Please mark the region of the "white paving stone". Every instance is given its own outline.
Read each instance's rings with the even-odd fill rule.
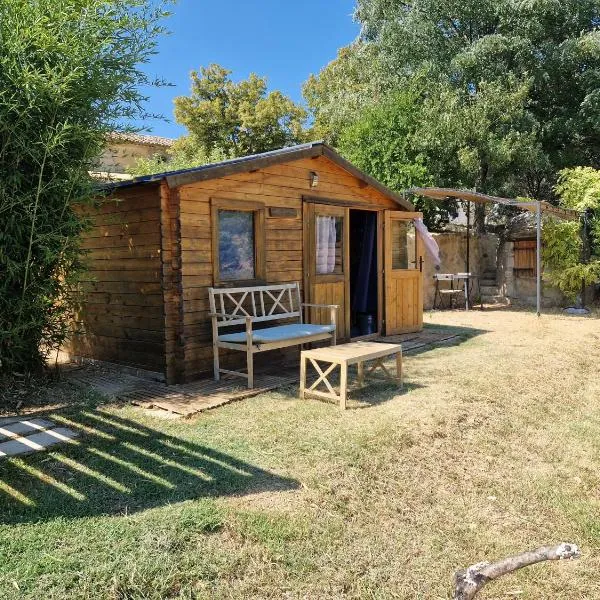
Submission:
[[[0,458],[28,454],[32,452],[41,451],[57,444],[63,443],[76,438],[79,434],[73,430],[63,427],[57,427],[52,429],[48,429],[44,431],[6,441],[0,443]]]
[[[36,418],[24,419],[6,424],[0,424],[0,442],[10,439],[56,427],[56,424],[46,419]]]

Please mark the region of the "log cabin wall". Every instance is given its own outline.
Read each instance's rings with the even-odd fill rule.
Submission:
[[[266,283],[271,284],[297,281],[304,285],[303,227],[303,197],[322,198],[326,201],[358,202],[401,210],[397,203],[375,188],[368,185],[324,156],[305,158],[262,168],[251,172],[234,174],[183,185],[169,192],[177,196],[180,223],[181,251],[182,328],[180,339],[183,345],[178,360],[183,360],[184,379],[190,380],[206,374],[212,369],[212,337],[209,317],[208,290],[214,283],[214,261],[212,242],[211,199],[233,200],[265,203],[265,245]],[[240,360],[241,353],[237,352],[232,356],[224,356],[223,367],[230,361]],[[316,187],[311,186],[311,172],[319,174]],[[295,215],[291,216],[277,209],[294,209]],[[272,353],[265,353],[266,360],[273,361]]]
[[[88,211],[94,222],[93,228],[84,237],[83,246],[89,253],[87,259],[89,270],[84,285],[85,301],[76,320],[76,332],[72,337],[68,350],[72,355],[106,361],[163,373],[165,369],[165,313],[163,296],[161,250],[161,197],[159,184],[150,184],[117,190],[112,198],[104,201],[100,209]]]

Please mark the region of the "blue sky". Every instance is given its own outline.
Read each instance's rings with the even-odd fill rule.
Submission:
[[[191,70],[216,62],[233,71],[232,76],[235,80],[246,78],[251,72],[268,77],[269,88],[280,90],[297,101],[302,101],[301,86],[311,73],[315,73],[336,56],[338,48],[351,42],[358,34],[358,25],[351,20],[355,0],[180,0],[173,8],[173,15],[166,24],[171,33],[160,40],[158,54],[144,69],[152,75],[165,78],[175,86],[149,90],[150,101],[148,105],[149,112],[163,114],[170,122],[153,121],[145,123],[155,135],[177,137],[186,131],[174,122],[172,101],[175,96],[189,93],[189,74]]]

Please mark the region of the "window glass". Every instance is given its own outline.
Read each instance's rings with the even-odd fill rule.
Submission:
[[[392,269],[417,269],[416,256],[416,235],[413,221],[395,220],[394,218],[391,222],[392,254]]]
[[[219,210],[219,276],[222,281],[249,280],[255,278],[255,241],[254,212],[249,211]]]
[[[335,216],[316,216],[316,274],[343,274],[343,217]]]

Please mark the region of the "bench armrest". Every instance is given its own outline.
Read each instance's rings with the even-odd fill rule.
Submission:
[[[340,307],[339,305],[329,304],[301,303],[301,307],[321,308],[330,309],[330,323],[334,330],[335,333],[337,326],[337,313]]]

